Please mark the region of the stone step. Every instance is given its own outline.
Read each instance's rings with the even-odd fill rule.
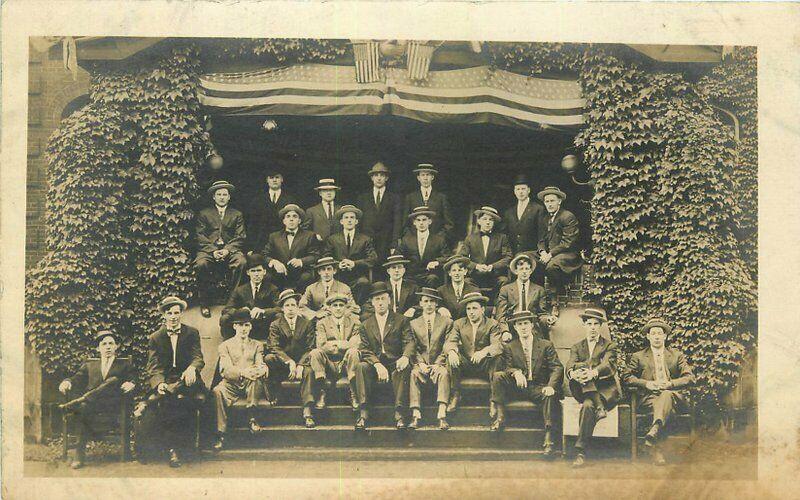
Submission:
[[[298,461],[461,461],[467,460],[482,461],[534,460],[543,458],[542,452],[537,450],[455,448],[355,448],[341,448],[298,447],[294,448],[262,448],[226,449],[216,453],[204,455],[207,460],[270,460],[281,461],[285,460]]]

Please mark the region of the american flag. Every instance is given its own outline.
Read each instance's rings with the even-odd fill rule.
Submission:
[[[421,41],[409,41],[407,51],[407,68],[410,80],[423,80],[427,78],[429,69],[434,51],[436,47]]]
[[[353,48],[356,72],[356,81],[360,83],[368,83],[380,81],[380,60],[379,43],[375,41],[366,41],[364,42],[353,42]]]

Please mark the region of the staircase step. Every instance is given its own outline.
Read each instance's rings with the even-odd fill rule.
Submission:
[[[312,447],[280,448],[269,448],[227,449],[217,453],[205,455],[209,460],[250,460],[333,461],[457,461],[467,460],[484,461],[500,460],[504,461],[515,460],[531,460],[543,457],[541,450],[489,449],[459,448],[436,448],[432,449],[408,448],[348,448],[344,449]]]

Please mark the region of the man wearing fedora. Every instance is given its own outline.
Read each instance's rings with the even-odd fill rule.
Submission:
[[[350,287],[357,303],[363,303],[368,293],[370,284],[369,273],[377,260],[377,255],[371,238],[356,229],[364,212],[353,205],[345,205],[336,210],[336,217],[340,225],[340,230],[331,234],[325,241],[323,254],[332,257],[338,261],[338,278]]]
[[[496,407],[497,415],[490,429],[496,431],[502,430],[505,425],[506,413],[505,408],[506,402],[513,398],[522,398],[541,406],[545,428],[544,451],[546,456],[552,456],[554,444],[551,433],[552,429],[554,406],[561,396],[563,377],[563,366],[559,360],[553,343],[536,335],[534,327],[537,318],[529,310],[520,310],[511,315],[509,322],[516,332],[514,338],[504,346],[503,361],[504,369],[496,371],[492,377],[492,397]]]
[[[525,310],[529,311],[535,316],[534,329],[540,337],[545,337],[544,327],[548,327],[555,323],[555,317],[549,314],[547,310],[547,298],[544,288],[532,281],[531,277],[536,265],[536,259],[529,253],[520,253],[513,258],[510,264],[510,270],[516,279],[501,288],[495,302],[494,318],[503,324],[513,314],[519,311]]]
[[[432,232],[430,228],[435,213],[426,207],[420,206],[411,211],[408,217],[415,227],[415,231],[407,233],[402,237],[397,248],[397,253],[403,254],[410,261],[408,265],[408,277],[419,285],[435,288],[441,284],[441,270],[450,253],[445,239],[441,234]]]
[[[672,330],[671,326],[662,318],[652,318],[646,322],[642,329],[649,342],[649,347],[637,352],[632,355],[624,376],[625,384],[640,394],[640,405],[653,413],[653,423],[645,438],[645,445],[650,447],[655,465],[664,465],[666,461],[660,449],[660,444],[666,437],[666,424],[676,411],[685,410],[688,406],[686,389],[695,383],[693,369],[682,352],[664,345]]]
[[[186,302],[176,296],[170,296],[163,299],[159,305],[164,321],[163,325],[148,338],[147,374],[150,386],[161,398],[158,402],[155,415],[158,432],[161,438],[160,443],[169,450],[169,463],[171,467],[178,467],[182,465],[180,457],[181,451],[189,447],[191,440],[192,424],[192,411],[205,400],[205,387],[199,374],[205,365],[198,330],[182,323],[181,318],[187,306]]]
[[[335,203],[335,198],[337,193],[341,188],[337,186],[334,179],[328,178],[318,180],[318,184],[314,189],[319,195],[321,200],[319,204],[309,207],[306,211],[305,218],[302,224],[302,228],[311,230],[318,236],[320,241],[324,241],[328,236],[341,230],[341,225],[336,213],[340,205]]]
[[[507,274],[509,263],[512,257],[511,249],[507,235],[495,230],[495,226],[502,220],[495,207],[484,206],[474,212],[479,230],[470,234],[465,240],[458,253],[469,258],[468,268],[470,276],[475,285],[484,289],[490,289],[492,295],[508,281]]]
[[[360,217],[360,230],[366,235],[372,238],[378,261],[383,262],[389,254],[389,250],[398,240],[403,226],[402,209],[402,199],[396,194],[387,190],[387,186],[390,170],[383,163],[378,162],[367,172],[372,182],[372,188],[358,196],[356,206],[362,210],[364,216]]]
[[[421,163],[412,171],[416,174],[419,184],[419,188],[407,194],[404,200],[403,216],[405,220],[409,221],[409,215],[418,207],[425,207],[432,212],[431,216],[430,231],[435,234],[442,233],[446,241],[450,241],[454,236],[453,231],[454,225],[449,202],[446,195],[433,188],[432,184],[438,172],[432,164]]]
[[[389,256],[383,264],[389,279],[386,283],[390,294],[390,300],[389,309],[393,312],[401,314],[410,319],[414,317],[417,313],[417,299],[416,294],[418,287],[415,283],[405,278],[406,268],[410,261],[398,252]],[[374,313],[371,301],[367,301],[364,305],[361,316],[362,322],[370,315]]]
[[[450,426],[447,420],[447,407],[450,396],[450,374],[447,366],[444,345],[452,327],[453,321],[436,311],[442,300],[436,289],[423,287],[417,293],[422,314],[409,323],[414,337],[415,350],[409,388],[411,416],[410,429],[417,429],[421,424],[422,393],[423,387],[430,384],[436,387],[437,415],[439,430],[448,430]]]
[[[616,364],[616,344],[600,335],[600,329],[607,320],[604,311],[596,308],[587,308],[580,316],[583,322],[586,337],[571,347],[570,354],[565,371],[571,394],[581,406],[579,416],[579,433],[575,444],[576,456],[573,467],[581,467],[585,464],[587,448],[592,436],[597,421],[606,417],[607,412],[615,407],[621,397],[621,391]]]
[[[129,393],[135,388],[135,370],[129,361],[117,358],[116,353],[119,343],[119,335],[109,330],[102,330],[93,335],[99,358],[87,358],[72,376],[65,379],[59,385],[58,390],[71,398],[79,397],[79,394],[87,394],[86,401],[80,404],[76,411],[78,423],[77,427],[78,439],[74,458],[70,465],[74,470],[84,465],[86,444],[97,425],[97,417],[99,413],[119,413],[123,395]],[[117,382],[110,382],[115,377]]]
[[[552,288],[550,291],[553,298],[563,292],[572,274],[580,268],[582,264],[579,247],[580,232],[578,220],[573,213],[560,207],[566,198],[566,194],[557,187],[547,187],[537,194],[537,198],[544,203],[546,211],[543,223],[539,230],[538,257],[540,261],[544,266],[544,273]],[[553,300],[554,306],[557,301]]]
[[[224,339],[228,339],[235,335],[231,319],[234,312],[242,308],[247,308],[250,313],[252,330],[249,335],[250,338],[266,342],[269,324],[281,311],[276,302],[278,294],[277,288],[266,280],[266,263],[264,257],[258,253],[251,253],[246,257],[245,272],[249,278],[249,282],[241,285],[233,291],[222,311],[220,321],[221,334]]]
[[[391,381],[394,398],[396,428],[401,429],[406,428],[405,413],[408,403],[409,378],[411,369],[410,365],[415,351],[414,338],[407,318],[390,310],[390,291],[385,282],[378,282],[372,285],[369,295],[373,312],[362,323],[359,330],[359,351],[361,359],[356,371],[357,400],[359,412],[355,425],[357,431],[365,429],[369,418],[369,405],[378,384],[385,384]]]
[[[357,316],[361,310],[360,306],[354,301],[350,287],[335,278],[339,267],[337,262],[332,256],[321,257],[313,266],[319,276],[318,280],[307,287],[299,301],[300,313],[309,320],[319,320],[329,315],[330,311],[327,305],[327,299],[334,294],[341,294],[348,298],[347,311]]]
[[[270,234],[263,252],[269,269],[273,275],[273,280],[279,288],[294,287],[302,291],[313,279],[313,271],[312,266],[319,256],[320,241],[314,232],[298,227],[305,216],[305,212],[298,206],[294,204],[288,204],[279,211],[279,216],[284,224],[284,229]]]
[[[306,426],[310,428],[315,426],[310,406],[315,403],[312,388],[312,373],[310,369],[310,353],[316,344],[316,338],[314,324],[299,314],[298,302],[300,295],[292,289],[286,289],[279,294],[278,302],[282,309],[282,313],[270,326],[265,361],[269,369],[268,384],[269,398],[273,405],[277,404],[277,399],[280,383],[287,379],[301,381],[300,391],[303,404],[303,418]]]
[[[530,199],[531,190],[528,178],[521,174],[515,178],[513,189],[516,202],[503,213],[503,226],[508,235],[512,251],[515,255],[524,252],[536,254],[538,250],[539,236],[539,228],[544,223],[545,209],[539,202]]]
[[[448,283],[441,285],[437,290],[442,299],[439,309],[440,313],[454,320],[463,318],[466,314],[464,305],[460,301],[466,294],[480,291],[477,287],[465,279],[468,268],[469,258],[459,255],[454,255],[447,260],[444,265],[444,269],[450,278]]]
[[[253,412],[259,399],[267,393],[266,388],[268,369],[264,361],[264,343],[249,337],[252,327],[251,311],[246,308],[238,308],[230,317],[236,335],[218,345],[219,366],[222,379],[212,390],[215,400],[218,437],[213,449],[220,450],[224,445],[224,436],[227,430],[227,407],[245,398],[249,424],[252,433],[260,429]]]
[[[206,318],[210,317],[210,307],[212,300],[209,293],[213,288],[212,281],[212,268],[225,264],[233,273],[231,281],[233,289],[238,285],[245,262],[243,251],[246,237],[244,219],[241,212],[229,206],[230,198],[235,186],[225,181],[217,181],[209,187],[208,192],[214,202],[214,206],[202,209],[196,216],[196,234],[198,249],[194,265],[197,274],[198,288],[197,293],[201,308],[201,314]]]
[[[288,204],[298,204],[298,199],[284,188],[284,176],[276,166],[270,165],[265,174],[265,188],[259,195],[253,199],[248,212],[246,222],[248,230],[248,243],[247,248],[251,251],[259,252],[263,250],[271,233],[278,231],[283,227],[282,218],[278,212]]]

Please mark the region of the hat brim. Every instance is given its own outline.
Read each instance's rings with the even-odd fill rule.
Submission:
[[[209,187],[207,191],[209,195],[210,194],[213,195],[217,190],[222,189],[226,189],[230,192],[231,192],[235,191],[235,187],[231,184],[227,183],[223,184]]]
[[[292,208],[288,210],[282,208],[279,212],[279,217],[282,219],[286,214],[290,212],[294,212],[298,214],[298,215],[301,219],[305,218],[305,212],[306,211],[301,208]]]
[[[363,215],[363,213],[360,209],[356,208],[352,209],[342,210],[337,210],[335,216],[337,219],[341,219],[342,216],[347,213],[355,213],[357,218],[361,219]]]
[[[652,322],[644,325],[641,330],[644,335],[648,335],[650,330],[655,327],[661,327],[664,331],[667,336],[671,335],[672,328],[667,324],[663,322]]]
[[[277,303],[280,307],[281,305],[282,307],[283,303],[292,298],[299,300],[299,298],[303,296],[302,295],[298,293],[294,293],[279,299],[278,298]]]
[[[537,264],[536,259],[529,255],[525,254],[526,255],[521,255],[514,258],[509,264],[509,270],[512,274],[517,275],[516,268],[517,264],[521,261],[526,261],[530,263],[532,270],[536,268]]]
[[[424,210],[426,211],[420,211],[408,214],[408,218],[411,222],[412,221],[417,217],[421,215],[424,215],[433,218],[437,212],[429,210]]]
[[[341,187],[333,185],[331,186],[319,186],[312,188],[316,191],[329,190],[341,190]]]
[[[472,302],[479,302],[483,304],[485,304],[489,302],[489,298],[485,296],[481,296],[479,297],[465,298],[459,301],[459,304],[463,304],[464,305],[468,304]]]
[[[163,312],[168,309],[175,305],[179,305],[182,311],[186,310],[188,306],[187,302],[180,300],[174,300],[169,302],[165,303],[159,305],[159,311]]]
[[[377,296],[387,294],[385,295],[390,295],[390,293],[389,289],[385,289],[383,290],[376,291],[368,293],[368,298],[372,298]]]
[[[564,192],[550,189],[551,190],[544,190],[538,193],[537,196],[538,199],[543,202],[544,201],[544,197],[549,194],[553,194],[559,197],[562,201],[566,199],[566,195]]]
[[[415,294],[421,298],[422,297],[427,297],[435,300],[440,302],[444,299],[440,296],[425,292],[416,292]]]
[[[106,332],[98,332],[94,337],[95,342],[99,342],[106,337],[113,337],[116,342],[120,342],[120,338],[118,334],[114,332],[108,331],[104,331]]]
[[[337,263],[339,262],[336,261],[332,261],[334,262],[316,263],[312,266],[315,270],[329,266],[333,266],[335,270]]]
[[[443,267],[445,271],[449,271],[449,270],[452,266],[456,264],[460,264],[465,267],[466,267],[470,260],[465,257],[461,257],[463,258],[454,259],[445,263]]]
[[[385,170],[371,170],[367,172],[368,177],[369,176],[372,176],[378,174],[390,175],[390,172]]]
[[[525,320],[529,320],[533,322],[536,317],[532,314],[527,314],[527,315],[516,317],[509,317],[507,321],[510,323],[515,323],[519,321]]]
[[[587,319],[596,319],[603,323],[607,322],[607,318],[598,315],[581,313],[579,316],[583,322]]]
[[[492,217],[495,221],[499,221],[503,219],[498,214],[488,211],[479,209],[474,211],[474,216],[475,214],[476,218],[480,218],[483,214],[487,214]]]
[[[410,260],[404,259],[400,260],[397,260],[389,262],[385,262],[381,265],[384,267],[389,267],[393,265],[400,264],[406,265],[410,263]]]
[[[427,172],[435,174],[438,174],[439,172],[437,169],[433,168],[418,168],[411,171],[414,173],[418,173]]]

